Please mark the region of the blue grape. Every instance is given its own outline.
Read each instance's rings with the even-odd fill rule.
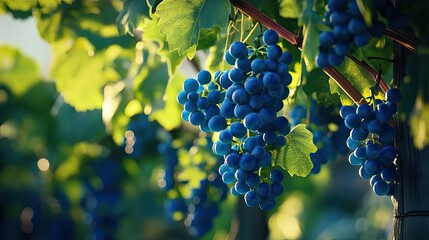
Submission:
[[[265,31],[263,35],[263,42],[267,45],[272,45],[276,44],[279,40],[279,36],[277,32],[273,30],[269,29],[270,30]]]

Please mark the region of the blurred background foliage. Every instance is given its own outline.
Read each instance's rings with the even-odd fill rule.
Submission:
[[[194,75],[207,60],[207,66],[216,68],[223,57],[215,56],[216,49],[222,49],[226,39],[218,39],[217,29],[203,32],[198,44],[199,50],[191,63],[175,52],[170,52],[164,36],[157,28],[157,18],[151,11],[158,1],[129,0],[125,1],[51,0],[9,1],[0,2],[0,23],[4,40],[0,39],[0,86],[0,239],[192,239],[181,222],[174,222],[165,217],[165,201],[169,193],[161,190],[165,156],[156,151],[159,143],[176,139],[185,143],[196,138],[198,133],[180,120],[180,108],[175,98],[185,77]],[[357,172],[344,157],[339,157],[323,167],[319,174],[313,174],[306,178],[290,177],[285,180],[285,192],[276,210],[267,214],[271,239],[385,239],[390,233],[392,213],[390,199],[375,196],[365,181],[359,178]],[[229,194],[227,200],[221,203],[221,213],[216,219],[213,228],[203,239],[227,239],[237,207],[237,199]],[[37,61],[31,57],[14,41],[5,44],[8,34],[12,40],[17,33],[27,49],[31,49],[33,40],[41,38],[49,44],[50,51],[36,54]],[[39,36],[17,29],[25,23],[38,30]],[[264,11],[269,13],[277,5],[264,4]]]

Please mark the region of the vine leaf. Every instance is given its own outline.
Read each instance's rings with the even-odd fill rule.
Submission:
[[[94,55],[94,47],[85,39],[79,37],[70,48],[63,52],[55,54],[56,56],[53,61],[51,75],[55,80],[57,88],[64,98],[66,102],[73,106],[78,110],[83,111],[102,107],[103,97],[101,93],[101,89],[106,81],[103,75],[103,61],[101,57],[102,56]],[[55,44],[54,48],[56,52],[64,50],[65,42],[62,41]]]
[[[154,112],[149,116],[150,120],[156,120],[165,130],[169,131],[180,126],[181,122],[181,117],[180,117],[182,109],[176,99],[177,93],[181,90],[184,79],[182,76],[176,73],[171,78],[168,82],[165,94],[163,98],[165,105],[163,109],[158,110]]]
[[[361,96],[368,97],[372,95],[370,89],[374,84],[374,79],[364,69],[359,67],[358,65],[348,58],[345,58],[344,62],[339,66],[337,68],[346,79],[363,95]],[[353,104],[353,100],[349,98],[347,94],[331,79],[329,81],[331,93],[337,93],[340,97],[341,103],[344,105],[349,105]],[[382,99],[384,95],[380,92],[376,97]]]
[[[168,68],[167,64],[163,63],[157,58],[153,63],[149,63],[144,66],[143,67],[138,75],[134,80],[133,85],[133,89],[136,98],[141,102],[143,106],[147,106],[151,111],[155,109],[160,109],[164,107],[163,97],[165,93],[169,78],[168,73]]]
[[[190,58],[194,57],[197,47],[198,40],[202,29],[209,29],[215,26],[218,26],[222,28],[226,26],[228,21],[228,14],[230,11],[229,1],[225,0],[191,0],[187,1],[183,0],[163,0],[157,7],[155,14],[160,17],[159,24],[159,29],[166,35],[166,39],[169,45],[170,51],[178,50],[180,55],[185,54]]]
[[[0,46],[0,84],[4,84],[8,86],[14,94],[19,95],[24,93],[31,87],[39,81],[40,72],[39,67],[36,62],[32,59],[24,55],[16,49],[12,47],[8,46]]]
[[[149,6],[145,1],[141,0],[128,0],[124,2],[124,6],[122,10],[119,14],[116,20],[116,24],[118,29],[120,33],[134,35],[134,30],[137,26],[144,18],[148,16],[149,10]]]
[[[311,96],[314,92],[316,97],[317,102],[326,105],[331,105],[339,103],[339,98],[337,94],[332,94],[330,90],[329,81],[329,77],[323,73],[322,69],[317,68],[310,72],[311,73],[302,74],[303,89],[307,96]]]
[[[303,2],[298,0],[282,0],[280,3],[280,11],[279,13],[281,17],[288,18],[300,18],[302,13],[302,6]]]
[[[312,5],[308,4],[304,11],[302,19],[304,28],[303,29],[303,35],[304,37],[302,47],[302,56],[306,66],[307,71],[309,72],[316,68],[315,59],[319,51],[318,46],[319,48],[319,32],[318,30],[323,23],[320,16],[312,10]]]
[[[317,152],[317,147],[314,145],[313,140],[312,133],[307,129],[305,124],[300,124],[295,126],[287,136],[286,134],[286,145],[280,149],[273,159],[275,160],[276,164],[286,170],[291,176],[295,175],[303,177],[307,176],[310,172],[313,167],[313,164],[310,158],[310,154]]]

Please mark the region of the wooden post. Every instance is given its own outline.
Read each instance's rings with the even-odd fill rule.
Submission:
[[[405,119],[397,121],[397,136],[396,147],[398,151],[397,168],[397,182],[395,194],[392,198],[394,209],[394,232],[393,239],[400,240],[429,239],[429,147],[427,146],[421,150],[415,149],[409,126],[409,117]],[[395,63],[394,64],[394,78],[400,88],[402,78],[406,73],[406,58],[409,52],[400,45],[395,43],[394,50]],[[424,90],[429,92],[429,89]]]

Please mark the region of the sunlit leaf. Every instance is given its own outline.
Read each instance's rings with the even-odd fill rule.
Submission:
[[[330,88],[329,81],[329,77],[325,74],[323,72],[319,67],[309,73],[302,76],[303,80],[303,89],[307,96],[312,96],[310,95],[315,94],[316,100],[318,103],[326,105],[339,104],[339,98],[337,94],[332,94]]]
[[[345,58],[344,63],[337,67],[337,68],[342,75],[361,93],[364,98],[371,97],[371,88],[374,84],[374,79],[366,71],[351,60],[349,58]],[[339,87],[333,80],[329,80],[330,85],[331,93],[335,93],[339,94],[341,101],[343,105],[351,105],[353,102]],[[376,97],[379,98],[384,98],[384,94],[380,91]]]
[[[156,14],[160,17],[159,26],[160,30],[166,35],[166,39],[169,45],[170,51],[178,50],[180,55],[184,54],[193,59],[200,34],[201,29],[209,29],[215,26],[225,27],[228,21],[228,15],[230,8],[229,2],[225,0],[192,0],[188,1],[180,0],[164,0],[157,6]]]
[[[308,5],[304,11],[302,20],[303,24],[303,33],[304,39],[303,37],[302,52],[302,57],[304,60],[306,67],[309,72],[313,70],[316,66],[315,61],[317,55],[319,51],[318,46],[319,48],[319,25],[323,25],[321,18],[317,13],[312,10],[312,6]]]
[[[306,124],[300,124],[295,126],[287,136],[286,134],[286,145],[280,149],[274,158],[275,163],[287,171],[291,176],[295,175],[303,177],[307,176],[310,172],[313,167],[313,164],[310,158],[310,154],[317,151],[317,147],[314,145],[312,133],[306,129]]]
[[[177,67],[182,61],[185,56],[183,55],[179,55],[178,51],[170,51],[168,47],[168,43],[166,41],[166,35],[161,32],[158,26],[159,19],[156,15],[152,15],[152,18],[148,18],[143,21],[139,26],[143,32],[142,37],[142,41],[146,43],[149,42],[156,42],[158,46],[153,44],[146,48],[146,50],[154,52],[154,54],[159,54],[163,61],[167,62],[168,66],[169,74],[173,75]]]
[[[5,85],[9,87],[14,94],[19,95],[23,94],[25,92],[32,86],[40,80],[40,74],[39,67],[36,62],[32,59],[24,55],[16,49],[10,46],[0,46],[0,83]]]
[[[297,18],[301,17],[303,1],[297,0],[282,0],[280,3],[280,16],[284,17],[285,18]]]
[[[106,83],[106,79],[103,72],[104,70],[103,55],[96,54],[94,51],[94,47],[85,39],[80,38],[75,40],[71,46],[65,52],[61,52],[67,43],[63,42],[57,43],[52,47],[59,49],[55,55],[52,65],[52,69],[51,73],[56,83],[57,88],[64,97],[65,101],[73,106],[78,110],[81,111],[101,108],[103,103],[102,88]]]
[[[5,4],[12,10],[23,11],[27,11],[31,9],[37,5],[37,0],[22,0],[18,1],[14,0],[4,0],[4,4]]]
[[[142,22],[144,18],[149,17],[149,7],[145,0],[125,0],[124,6],[122,10],[119,14],[117,18],[117,26],[120,33],[134,35],[134,31],[141,20]]]
[[[181,89],[184,78],[178,74],[176,74],[169,80],[163,100],[166,102],[164,108],[156,111],[150,115],[150,120],[156,120],[165,130],[169,131],[180,126],[181,122],[181,114],[182,108],[179,104],[176,99],[177,94]]]
[[[152,64],[148,64],[144,66],[134,81],[133,85],[133,89],[135,93],[136,98],[140,100],[142,104],[146,107],[147,114],[151,113],[153,109],[160,109],[164,107],[163,97],[165,94],[166,89],[169,78],[167,64],[158,61]]]

